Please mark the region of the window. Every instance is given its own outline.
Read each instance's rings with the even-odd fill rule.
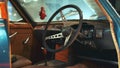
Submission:
[[[89,3],[88,0],[17,0],[22,7],[27,12],[34,22],[38,22],[38,24],[42,22],[47,22],[53,13],[61,7],[69,4],[73,4],[78,6],[82,11],[83,15],[83,19],[92,20],[104,19],[104,15],[101,11],[98,6],[95,2],[94,0],[91,0]],[[42,18],[41,20],[39,14],[41,6],[42,7],[44,7],[46,14],[47,15],[45,19],[42,20]],[[73,15],[75,16],[69,17],[72,21],[72,19],[70,18],[75,17],[76,14]]]
[[[14,22],[19,21],[24,20],[22,18],[15,9],[11,3],[12,2],[8,2],[8,10],[9,20],[12,21],[16,21]]]
[[[111,4],[115,9],[120,16],[120,0],[109,0]]]

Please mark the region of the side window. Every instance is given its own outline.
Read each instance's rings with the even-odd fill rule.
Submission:
[[[118,13],[120,16],[120,0],[109,0],[112,5]]]
[[[120,0],[116,0],[116,9],[120,16]]]
[[[16,21],[14,22],[19,21],[23,20],[23,19],[16,10],[11,3],[12,2],[8,2],[8,12],[9,20],[12,21]]]

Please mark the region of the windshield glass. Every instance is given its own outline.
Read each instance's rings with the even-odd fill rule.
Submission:
[[[83,19],[91,20],[106,19],[98,6],[95,2],[94,0],[18,0],[18,1],[20,4],[31,17],[34,21],[35,22],[47,22],[49,18],[50,18],[53,13],[61,7],[69,4],[77,5],[82,11],[83,17]],[[80,19],[74,16],[76,16],[78,15],[74,13],[73,14],[74,10],[68,10],[67,12],[65,11],[62,13],[67,14],[72,11],[73,15],[69,16],[67,16],[69,20],[74,20],[71,18],[75,17],[74,19]],[[46,16],[45,19],[40,19],[39,13],[41,9],[41,7],[43,7],[45,11]],[[58,19],[56,19],[60,17],[55,16],[58,17],[55,19],[54,20],[54,21],[58,21]]]

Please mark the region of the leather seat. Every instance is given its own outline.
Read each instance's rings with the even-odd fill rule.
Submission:
[[[66,65],[66,63],[58,60],[49,60],[51,61],[47,61],[47,66],[45,66],[45,63],[40,63],[35,65],[31,65],[23,67],[21,68],[64,68]]]
[[[16,55],[12,55],[13,58],[13,56],[16,57],[12,59],[16,59],[17,60],[12,63],[12,68],[20,68],[25,66],[32,65],[32,62],[28,59],[22,56]]]
[[[32,62],[28,59],[22,56],[16,55],[15,54],[16,62],[15,60],[12,64],[12,68],[62,68],[64,67],[64,68],[88,68],[85,63],[85,65],[83,64],[77,64],[73,66],[69,66],[65,67],[64,65],[64,63],[59,61],[52,61],[48,62],[48,66],[44,66],[44,64],[42,64],[32,65]],[[53,66],[56,65],[59,67],[57,67]],[[62,67],[61,66],[62,66],[64,66]],[[59,66],[59,65],[60,65],[60,66]]]
[[[53,68],[55,67],[48,66],[44,66],[32,65],[28,65],[30,66],[21,67],[24,68]]]
[[[47,66],[43,66],[33,65],[22,67],[23,68],[88,68],[86,65],[82,64],[77,64],[73,66],[61,67],[57,67]]]
[[[84,64],[75,64],[77,65],[65,67],[68,68],[89,68]]]

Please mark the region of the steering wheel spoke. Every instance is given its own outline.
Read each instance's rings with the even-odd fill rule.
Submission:
[[[57,33],[59,34],[55,34],[50,36],[45,37],[45,40],[55,39],[64,38],[64,37],[62,33]]]
[[[72,30],[69,35],[65,38],[64,46],[67,44],[72,34]]]

